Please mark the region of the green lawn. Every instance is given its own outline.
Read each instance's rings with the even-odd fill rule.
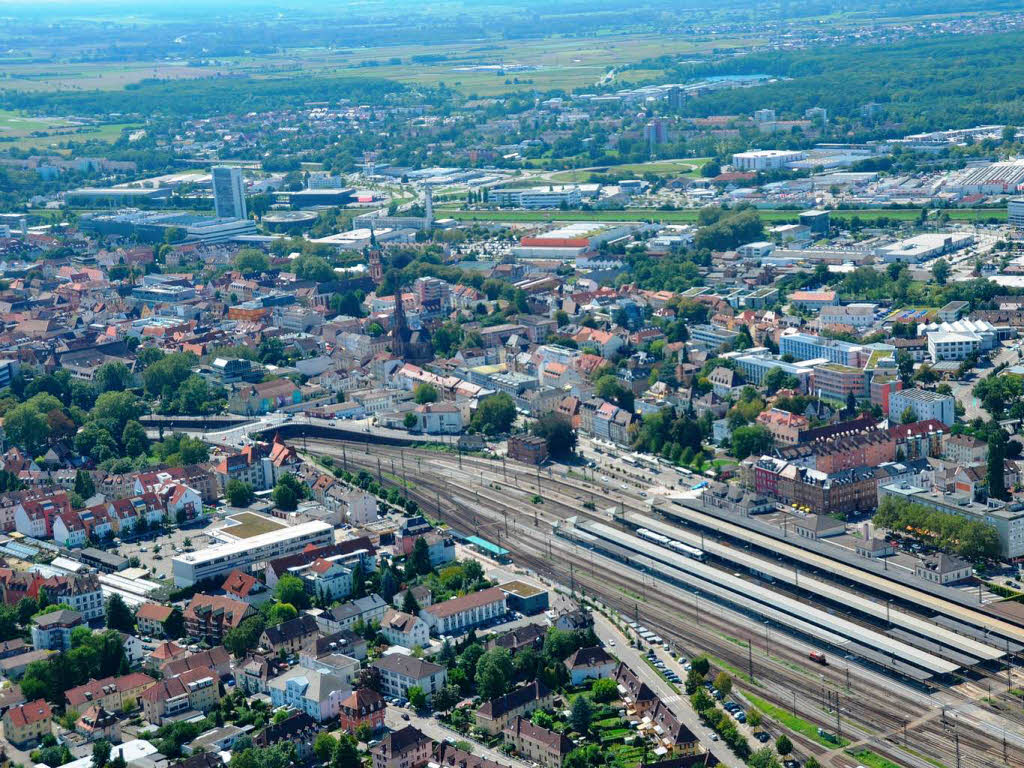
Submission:
[[[46,150],[52,144],[70,141],[94,140],[112,142],[118,139],[124,129],[137,127],[133,124],[117,123],[94,125],[79,125],[59,117],[36,117],[9,110],[0,110],[0,151],[12,148],[25,149],[37,148]]]
[[[848,739],[838,738],[834,741],[830,741],[818,735],[817,727],[808,721],[793,714],[751,693],[745,693],[746,698],[766,716],[771,718],[780,724],[793,731],[801,734],[827,747],[844,747],[850,743]]]
[[[866,749],[848,751],[850,755],[869,768],[901,768],[898,764],[891,761]]]
[[[699,175],[700,170],[709,158],[681,158],[643,163],[600,166],[587,169],[570,170],[557,173],[551,176],[553,181],[570,183],[586,181],[592,175],[641,176],[647,173],[671,177],[686,176],[694,177]]]

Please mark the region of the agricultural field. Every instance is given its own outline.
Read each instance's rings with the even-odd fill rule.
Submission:
[[[557,37],[511,42],[481,40],[439,45],[389,45],[351,49],[318,48],[298,49],[257,57],[247,56],[212,58],[203,62],[163,61],[44,63],[24,61],[5,61],[0,76],[0,90],[61,91],[116,90],[147,80],[201,79],[225,75],[247,75],[261,79],[296,75],[386,78],[410,85],[436,86],[442,83],[466,95],[489,97],[522,90],[575,89],[591,86],[600,81],[630,84],[649,81],[663,75],[659,69],[618,70],[626,65],[665,55],[707,53],[711,51],[755,45],[764,41],[754,38],[691,40],[658,35],[610,34],[580,38]]]
[[[86,123],[58,117],[47,117],[29,116],[9,110],[0,110],[0,150],[12,148],[25,149],[35,148],[44,149],[61,142],[93,140],[112,142],[119,138],[123,130],[133,128],[132,124],[118,123],[100,124]]]

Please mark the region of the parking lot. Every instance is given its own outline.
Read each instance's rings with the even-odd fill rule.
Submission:
[[[151,535],[136,541],[124,543],[115,548],[116,553],[128,558],[138,558],[140,567],[148,568],[153,579],[171,579],[171,557],[179,552],[208,546],[213,540],[207,531],[220,527],[221,522],[208,519],[187,528],[175,529],[157,536]]]

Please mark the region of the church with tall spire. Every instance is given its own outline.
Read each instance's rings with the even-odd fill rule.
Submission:
[[[403,361],[419,365],[431,361],[434,357],[432,344],[429,332],[425,327],[413,331],[409,326],[404,307],[402,285],[397,285],[395,295],[395,307],[391,324],[390,339],[390,345],[392,354]]]

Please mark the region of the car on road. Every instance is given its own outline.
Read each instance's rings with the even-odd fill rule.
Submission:
[[[770,734],[764,731],[760,731],[753,734],[755,739],[756,739],[761,743],[766,743],[771,740]]]
[[[401,719],[405,721],[409,721],[410,717],[408,713],[402,713],[401,715]]]
[[[717,733],[712,732],[709,737],[711,741],[716,742],[720,739]]]

